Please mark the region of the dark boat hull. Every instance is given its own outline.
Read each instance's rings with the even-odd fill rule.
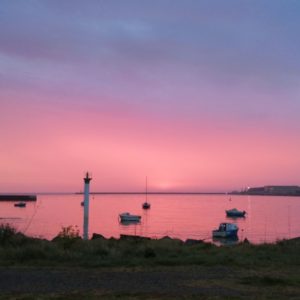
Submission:
[[[146,202],[144,204],[143,202],[142,208],[145,209],[150,209],[150,204]]]
[[[15,203],[14,206],[17,207],[26,207],[26,203],[25,202],[21,202],[19,203]]]
[[[245,217],[246,211],[241,211],[234,208],[235,209],[226,210],[226,213],[227,217]]]

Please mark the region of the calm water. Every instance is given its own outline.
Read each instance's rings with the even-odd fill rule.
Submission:
[[[148,199],[151,204],[151,210],[143,210],[141,206],[145,199],[145,195],[91,195],[90,200],[90,236],[94,233],[99,233],[107,237],[117,237],[121,234],[134,234],[158,238],[166,235],[182,239],[193,238],[211,240],[211,233],[213,229],[217,228],[220,222],[226,221],[237,223],[239,227],[239,240],[246,238],[254,243],[273,242],[280,239],[300,236],[300,197],[292,197],[231,196],[231,201],[229,195],[148,195]],[[14,207],[13,202],[0,202],[1,215],[0,219],[1,223],[9,223],[27,235],[52,239],[60,231],[63,226],[76,225],[82,234],[83,214],[83,207],[79,204],[83,199],[83,195],[39,195],[37,202],[28,203],[25,208]],[[123,225],[118,222],[118,215],[123,212],[128,212],[142,215],[142,220],[140,224]],[[246,217],[234,220],[226,218],[225,209],[235,208],[248,211]]]

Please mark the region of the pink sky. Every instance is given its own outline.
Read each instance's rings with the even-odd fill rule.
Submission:
[[[225,10],[221,3],[191,1],[185,4],[176,0],[168,17],[160,15],[160,5],[149,8],[145,3],[130,1],[125,5],[119,2],[119,11],[109,2],[99,7],[97,0],[87,8],[76,2],[70,11],[70,1],[47,1],[30,5],[31,1],[18,4],[4,1],[0,31],[0,94],[0,192],[70,192],[82,190],[84,172],[88,170],[93,173],[92,191],[143,191],[147,175],[150,191],[229,191],[246,187],[273,184],[298,185],[300,176],[299,102],[299,42],[295,41],[295,28],[287,21],[294,17],[289,13],[300,8],[291,4],[283,8],[275,5],[265,11],[268,17],[249,12],[243,5],[233,5],[239,24],[231,23],[231,10]],[[276,15],[280,9],[282,13],[281,19]],[[253,6],[260,9],[259,0]],[[128,6],[134,6],[137,11],[130,10]],[[278,28],[274,32],[274,22]]]

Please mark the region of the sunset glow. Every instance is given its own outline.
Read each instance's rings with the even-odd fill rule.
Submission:
[[[15,1],[3,0],[0,7],[0,192],[74,192],[82,190],[82,179],[87,169],[93,173],[91,191],[145,191],[145,176],[148,176],[148,191],[184,191],[199,192],[239,190],[248,186],[275,185],[299,185],[300,171],[300,124],[299,120],[300,102],[300,51],[299,28],[300,2],[292,1],[156,1],[89,1],[88,5],[81,1]]]

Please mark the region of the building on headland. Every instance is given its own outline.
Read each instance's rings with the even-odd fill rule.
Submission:
[[[282,186],[272,185],[268,185],[268,186],[248,188],[238,194],[255,195],[269,195],[288,196],[300,196],[300,186]]]

